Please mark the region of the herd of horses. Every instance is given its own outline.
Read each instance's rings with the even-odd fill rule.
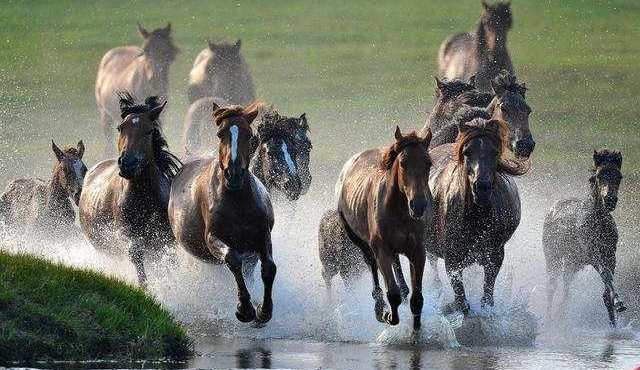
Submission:
[[[139,283],[146,284],[145,260],[174,243],[202,261],[226,264],[236,280],[238,295],[236,318],[243,322],[269,322],[273,311],[272,291],[276,273],[271,235],[275,220],[270,195],[279,191],[292,203],[305,194],[311,185],[309,125],[305,113],[297,117],[283,116],[257,99],[249,67],[241,52],[241,42],[209,44],[196,58],[189,76],[188,98],[191,104],[185,120],[185,149],[181,159],[169,152],[160,121],[168,93],[168,71],[179,50],[171,39],[171,25],[150,31],[137,24],[144,45],[117,47],[106,53],[98,68],[95,93],[109,154],[116,128],[118,157],[106,159],[89,169],[83,164],[84,144],[61,149],[52,141],[52,149],[57,160],[50,180],[21,179],[11,182],[0,197],[0,217],[7,226],[35,232],[67,230],[75,224],[76,206],[80,227],[91,244],[100,251],[129,257],[136,269]],[[390,144],[356,153],[344,164],[335,188],[337,203],[323,214],[317,233],[323,279],[330,290],[333,277],[339,273],[347,285],[368,268],[372,278],[375,319],[393,325],[399,324],[398,308],[408,295],[414,330],[420,329],[423,302],[422,283],[426,261],[430,262],[436,284],[440,285],[436,262],[442,258],[455,298],[442,312],[469,311],[462,270],[476,262],[484,268],[482,307],[494,306],[494,286],[505,256],[505,246],[520,223],[521,205],[515,177],[528,173],[535,144],[529,125],[530,108],[525,99],[526,85],[517,81],[507,48],[507,35],[512,26],[511,3],[483,4],[482,17],[475,30],[454,35],[444,41],[439,51],[434,104],[423,129],[403,134],[397,126]],[[612,327],[616,325],[616,313],[626,309],[613,284],[618,233],[611,212],[616,208],[623,156],[615,150],[594,151],[590,194],[584,199],[562,199],[550,210],[544,223],[543,244],[548,276],[548,301],[550,313],[559,277],[565,281],[561,305],[565,305],[572,277],[581,268],[590,264],[599,272],[605,287],[603,298]],[[259,259],[264,290],[262,303],[254,308],[246,281],[252,275]],[[399,256],[409,259],[411,290],[406,284]],[[379,280],[379,269],[386,287],[386,302]]]

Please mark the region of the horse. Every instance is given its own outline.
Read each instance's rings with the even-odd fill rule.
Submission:
[[[356,154],[344,166],[336,186],[339,214],[348,237],[360,248],[372,272],[373,284],[374,311],[377,320],[392,325],[399,324],[398,307],[401,302],[401,293],[393,276],[392,263],[398,254],[403,254],[409,258],[411,269],[412,294],[410,300],[414,331],[421,327],[421,312],[423,304],[422,287],[422,278],[426,256],[423,241],[427,226],[433,215],[433,203],[427,180],[431,165],[428,148],[431,137],[429,131],[424,138],[413,132],[404,136],[396,126],[394,142],[388,147],[372,149]],[[381,270],[387,289],[387,297],[392,311],[387,311],[378,280],[378,266]]]
[[[167,214],[170,185],[181,166],[180,160],[167,150],[168,145],[162,133],[159,118],[167,102],[160,104],[156,96],[147,97],[143,104],[138,104],[129,92],[119,93],[122,122],[117,127],[119,134],[118,145],[119,157],[105,160],[97,164],[87,172],[84,188],[79,203],[79,215],[81,227],[86,237],[96,249],[114,254],[122,254],[127,253],[135,267],[139,284],[145,286],[147,280],[144,264],[145,257],[160,250],[166,245],[174,241]]]
[[[57,160],[48,182],[35,178],[28,178],[16,179],[7,185],[4,192],[0,196],[0,217],[8,227],[29,231],[58,232],[65,232],[73,228],[75,220],[75,212],[72,202],[77,206],[79,201],[87,168],[82,159],[85,151],[85,147],[81,139],[76,147],[66,146],[61,150],[52,139],[52,150]]]
[[[179,51],[173,43],[171,36],[171,23],[163,28],[158,28],[150,32],[137,23],[138,31],[143,40],[142,46],[122,46],[109,50],[103,57],[98,68],[96,80],[95,93],[96,100],[102,123],[106,142],[105,155],[109,156],[112,152],[111,146],[113,139],[113,124],[120,121],[120,113],[117,92],[128,91],[134,96],[157,96],[162,99],[167,99],[168,91],[168,80],[169,68]]]
[[[307,134],[310,128],[304,112],[299,118],[282,116],[276,111],[270,110],[263,114],[256,127],[258,143],[254,156],[251,161],[251,171],[266,187],[270,193],[275,189],[284,194],[289,200],[294,201],[307,192],[311,182],[311,176],[309,166],[312,144]]]
[[[525,99],[526,85],[518,82],[515,74],[502,69],[491,81],[491,88],[493,93],[486,93],[476,89],[473,77],[468,84],[458,79],[441,81],[436,78],[437,83],[434,107],[422,131],[428,128],[434,133],[431,148],[447,143],[454,143],[458,133],[457,128],[459,119],[456,115],[474,116],[481,110],[486,108],[491,117],[505,121],[509,127],[509,148],[516,156],[525,160],[529,158],[535,147],[535,142],[530,131],[528,118],[532,111]]]
[[[499,71],[503,69],[513,73],[512,62],[507,49],[507,34],[512,26],[512,20],[511,1],[497,3],[489,5],[482,1],[483,10],[481,19],[475,31],[466,32],[455,34],[444,40],[440,47],[438,55],[438,63],[439,75],[450,79],[457,78],[467,79],[472,76],[476,76],[478,88],[483,91],[490,91],[490,80],[494,78]]]
[[[463,285],[462,270],[476,261],[484,267],[484,292],[481,303],[483,307],[493,306],[494,284],[504,259],[504,246],[520,223],[520,200],[517,187],[512,177],[527,173],[521,163],[511,158],[507,143],[508,128],[505,122],[497,119],[476,118],[468,122],[459,121],[458,136],[455,143],[445,144],[430,150],[433,165],[429,178],[429,184],[434,197],[435,217],[434,226],[426,238],[426,248],[429,253],[443,259],[456,299],[444,308],[444,312],[460,311],[466,313],[469,309]]]
[[[611,213],[616,209],[619,186],[622,179],[621,169],[622,157],[620,152],[606,149],[593,152],[593,166],[589,180],[590,192],[586,199],[570,198],[558,201],[547,214],[544,222],[542,239],[548,279],[547,298],[547,311],[551,313],[554,295],[561,275],[564,281],[564,292],[562,296],[562,306],[566,306],[571,283],[576,273],[589,264],[597,271],[605,287],[603,295],[604,304],[608,312],[611,327],[616,327],[616,313],[626,310],[625,304],[619,297],[614,286],[613,281],[616,264],[616,253],[618,237],[617,226]]]
[[[233,44],[223,42],[216,44],[207,40],[208,47],[201,51],[195,60],[189,75],[189,81],[187,93],[190,104],[200,98],[211,96],[219,97],[232,104],[248,105],[255,100],[255,89],[249,66],[241,52],[241,40],[239,39]]]
[[[184,123],[184,136],[185,146],[184,151],[186,156],[195,155],[204,155],[215,150],[214,145],[216,141],[215,133],[208,129],[211,124],[211,108],[214,102],[218,107],[225,107],[229,105],[227,101],[218,97],[203,97],[193,102],[189,108]]]
[[[194,256],[206,262],[224,262],[233,274],[237,285],[239,302],[236,307],[236,318],[242,322],[258,321],[264,324],[271,319],[273,307],[272,290],[277,268],[272,257],[271,231],[274,223],[273,210],[268,191],[256,176],[249,169],[252,150],[252,123],[263,103],[257,102],[248,107],[234,106],[223,108],[213,105],[213,115],[217,129],[218,145],[218,156],[198,158],[185,164],[172,183],[168,211],[172,229],[180,246]],[[264,286],[263,300],[257,309],[253,307],[243,274],[243,260],[257,253],[261,262],[261,273]]]

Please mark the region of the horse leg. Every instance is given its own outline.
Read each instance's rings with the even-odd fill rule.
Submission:
[[[146,273],[144,267],[144,243],[141,241],[136,241],[131,244],[129,251],[129,256],[136,269],[137,276],[139,284],[143,287],[146,287],[146,282],[147,278]]]
[[[250,322],[254,320],[256,316],[255,310],[251,302],[251,297],[246,285],[242,271],[242,257],[237,251],[229,249],[224,258],[225,262],[234,276],[237,285],[238,293],[238,302],[235,315],[240,322]]]
[[[448,276],[449,276],[454,295],[454,302],[447,304],[443,310],[444,313],[452,313],[456,311],[460,311],[465,314],[469,311],[469,305],[466,298],[463,282],[463,271],[461,264],[453,262],[449,258],[445,258],[445,268]]]
[[[484,281],[483,296],[481,300],[481,307],[485,308],[486,306],[493,307],[494,305],[494,299],[493,297],[495,281],[500,270],[504,259],[504,247],[502,246],[494,250],[488,261],[484,264]]]
[[[603,300],[606,308],[607,308],[611,328],[616,328],[615,311],[621,312],[626,310],[624,303],[620,300],[613,284],[613,270],[601,263],[593,266],[600,275],[605,287],[603,294]]]
[[[402,300],[402,301],[406,301],[409,293],[409,289],[404,276],[401,265],[399,255],[396,255],[393,261],[393,269],[395,276],[395,278],[398,284]]]
[[[387,290],[387,299],[390,305],[391,311],[385,311],[383,315],[385,322],[391,325],[397,325],[399,322],[398,308],[402,301],[400,291],[395,279],[392,265],[395,258],[391,253],[387,252],[386,245],[377,242],[373,249],[376,251],[376,258],[379,264],[380,270],[384,279]]]
[[[270,233],[266,236],[265,244],[261,253],[260,252],[261,270],[261,275],[264,286],[263,302],[257,306],[257,320],[262,323],[268,322],[272,317],[273,306],[272,295],[272,290],[277,268],[272,258],[272,251],[271,238]]]
[[[552,315],[553,299],[557,288],[559,279],[557,275],[558,267],[556,263],[547,262],[547,275],[548,279],[547,288],[547,298],[546,303],[547,311],[547,315],[550,319]]]
[[[578,269],[573,266],[565,264],[563,268],[563,293],[561,299],[561,303],[560,308],[565,309],[568,303],[567,302],[569,298],[570,294],[570,290],[573,279]]]
[[[423,250],[420,250],[413,258],[410,264],[412,291],[410,302],[410,306],[414,321],[413,324],[414,331],[420,329],[421,325],[421,314],[423,306],[422,281],[425,264],[425,254]]]

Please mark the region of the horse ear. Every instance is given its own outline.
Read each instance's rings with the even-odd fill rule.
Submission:
[[[77,145],[78,155],[82,160],[83,155],[85,151],[85,147],[82,140],[80,140]]]
[[[394,136],[397,141],[401,140],[403,136],[399,127],[400,126],[396,126],[396,130],[395,131]]]
[[[430,128],[428,128],[425,134],[425,136],[423,140],[424,143],[426,148],[428,149],[432,138],[432,133]]]
[[[597,167],[601,165],[603,161],[603,156],[596,150],[594,150],[593,157],[594,166]]]
[[[257,116],[259,112],[259,109],[254,109],[254,110],[247,112],[243,114],[244,117],[250,125],[253,121],[254,121]]]
[[[234,45],[236,50],[239,51],[241,47],[242,42],[241,39],[237,39]]]
[[[136,23],[138,30],[139,34],[141,35],[144,40],[148,39],[149,35],[150,35],[148,31],[138,22]]]
[[[436,85],[438,90],[443,91],[445,89],[446,85],[436,76],[434,76],[435,82],[436,80]]]
[[[474,86],[475,88],[476,84],[476,77],[477,76],[473,75],[468,79],[468,84]]]
[[[53,140],[52,141],[52,150],[58,161],[62,161],[63,160],[65,156],[62,150],[57,146]]]
[[[220,106],[214,101],[212,104],[212,112],[214,112],[219,109],[220,109]]]
[[[489,6],[488,5],[485,1],[482,1],[481,3],[484,9],[487,10],[488,10]]]
[[[211,51],[215,51],[216,45],[216,44],[210,41],[211,40],[207,38],[206,40],[205,38],[206,44],[207,42],[208,47]]]
[[[512,3],[512,1],[510,0],[506,2],[506,6],[510,8]]]
[[[157,106],[148,112],[147,115],[151,121],[156,121],[167,103],[167,101],[166,101],[161,105]]]
[[[617,151],[614,151],[613,154],[613,159],[614,163],[619,167],[617,168],[621,168],[622,160],[622,156],[621,152]]]
[[[300,126],[305,127],[303,128],[308,128],[308,122],[306,117],[306,113],[302,113],[299,119]]]
[[[167,34],[170,33],[171,29],[171,24],[169,21],[167,25],[164,29],[164,30]]]
[[[490,81],[491,87],[493,91],[496,96],[502,96],[503,93],[504,95],[505,89],[501,84],[496,82],[495,79],[491,79]]]

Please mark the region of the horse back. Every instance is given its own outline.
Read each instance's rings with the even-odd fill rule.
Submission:
[[[37,214],[40,209],[44,207],[46,185],[43,180],[31,178],[24,178],[14,180],[6,186],[5,190],[0,196],[0,214],[7,225],[11,225],[26,224]]]
[[[467,79],[475,74],[474,69],[475,58],[474,57],[476,39],[470,32],[462,32],[450,36],[444,40],[439,49],[438,57],[439,75],[450,79],[458,78]]]
[[[117,107],[116,101],[115,92],[122,90],[132,90],[128,83],[125,79],[124,75],[128,69],[142,51],[141,47],[135,46],[121,46],[110,50],[104,55],[99,65],[96,79],[95,94],[98,105],[104,112],[111,108],[111,106]],[[132,91],[133,94],[138,91]]]

